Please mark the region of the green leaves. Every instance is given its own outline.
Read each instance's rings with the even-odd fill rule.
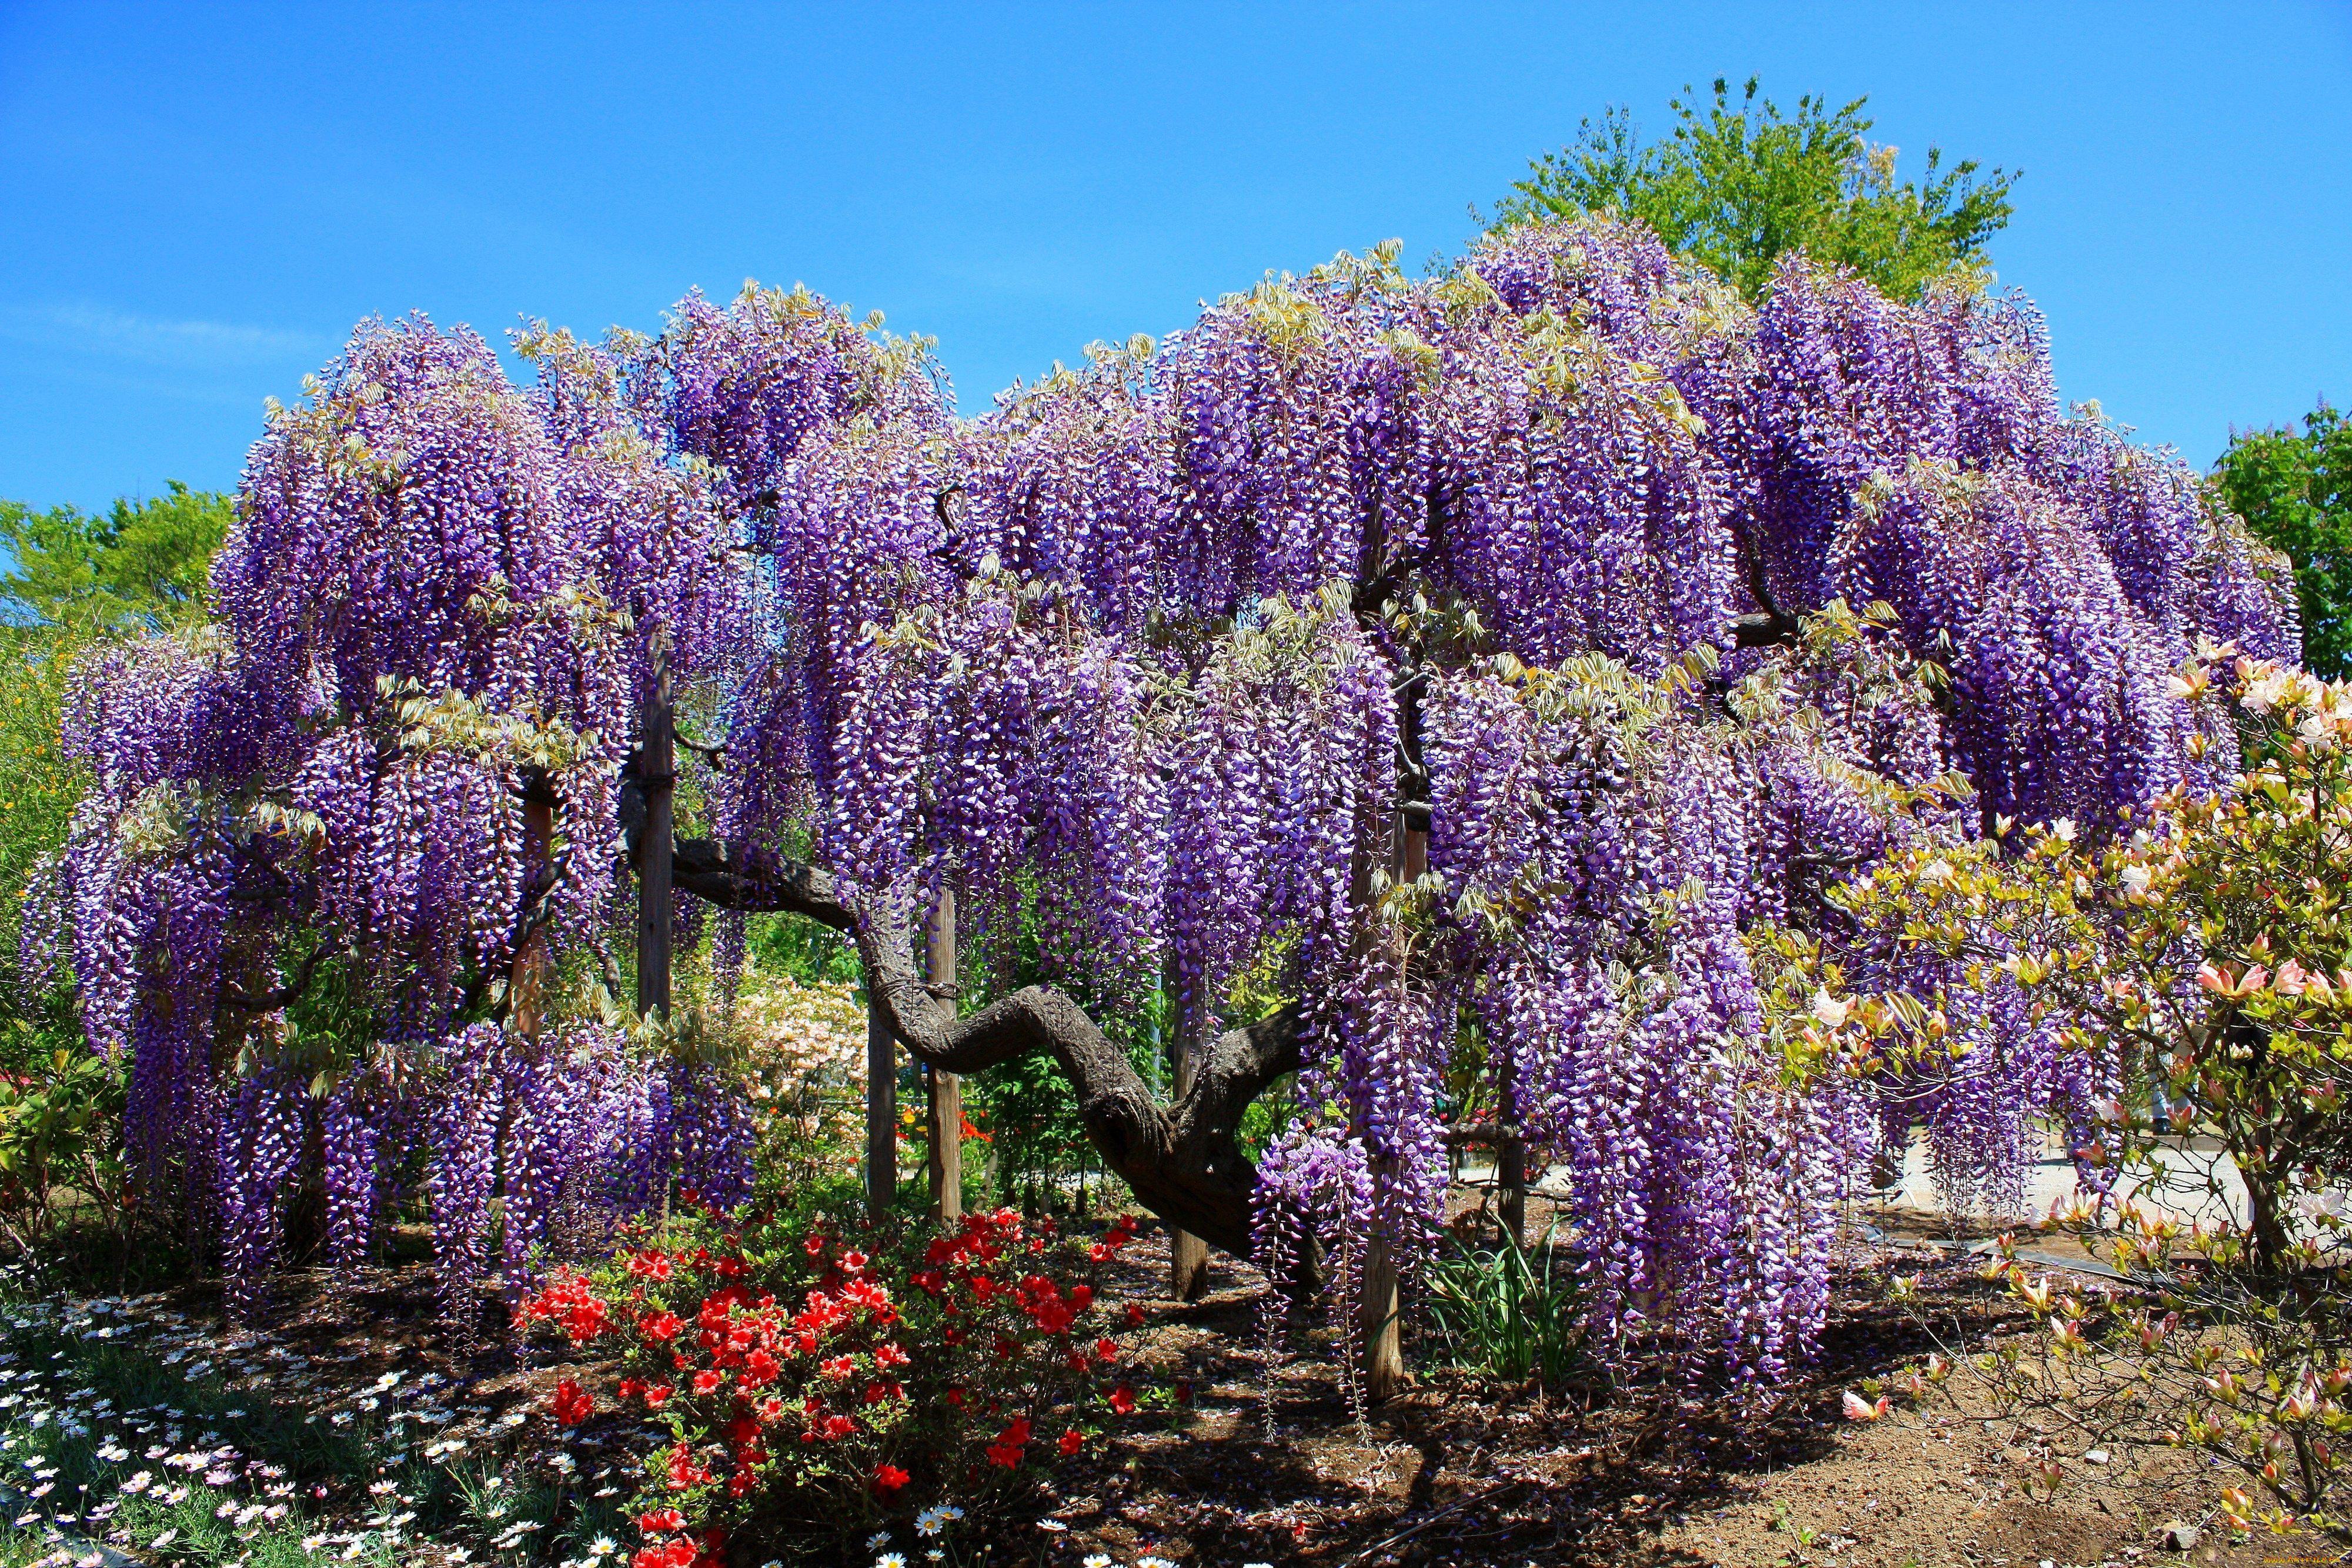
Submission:
[[[2305,418],[2303,434],[2282,428],[2236,434],[2213,470],[2212,482],[2220,497],[2262,539],[2285,552],[2294,561],[2303,628],[2305,664],[2325,678],[2340,679],[2352,673],[2352,423],[2325,402]]]
[[[9,556],[11,570],[0,578],[0,614],[15,625],[77,635],[167,630],[194,622],[205,614],[210,559],[224,538],[234,514],[231,498],[171,481],[168,495],[136,502],[119,498],[103,517],[85,514],[68,505],[37,513],[19,502],[0,501],[0,545]]]
[[[1673,249],[1707,267],[1752,300],[1763,294],[1780,255],[1801,249],[1818,262],[1852,267],[1893,298],[1908,298],[1938,278],[1979,279],[1985,244],[2014,211],[2008,195],[2020,176],[1964,160],[1945,170],[1939,149],[1929,149],[1924,183],[1897,181],[1895,148],[1869,143],[1862,97],[1832,112],[1823,98],[1800,98],[1794,116],[1785,117],[1750,78],[1735,110],[1725,80],[1717,79],[1710,110],[1675,99],[1675,128],[1666,140],[1643,145],[1628,110],[1620,105],[1581,123],[1573,144],[1538,158],[1497,209],[1494,229],[1603,211],[1644,222]]]

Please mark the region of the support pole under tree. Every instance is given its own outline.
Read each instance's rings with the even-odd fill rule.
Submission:
[[[516,947],[509,974],[508,1022],[510,1032],[524,1040],[537,1037],[543,1016],[546,989],[551,967],[543,921],[533,920]],[[524,908],[529,912],[546,894],[551,873],[549,863],[552,837],[552,799],[543,778],[529,783],[525,793],[523,860],[526,870]]]
[[[869,1217],[879,1219],[894,1199],[898,1183],[897,1149],[897,1045],[880,1007],[869,998],[867,1006],[866,1128],[866,1178]]]
[[[1525,1247],[1526,1146],[1522,1136],[1507,1135],[1498,1146],[1496,1164],[1496,1180],[1499,1190],[1501,1220],[1515,1246]]]
[[[1170,1229],[1171,1255],[1171,1293],[1174,1300],[1188,1302],[1202,1301],[1210,1291],[1207,1242],[1202,1238],[1171,1226]],[[1174,1101],[1181,1104],[1192,1089],[1198,1072],[1202,1023],[1188,1010],[1178,1015],[1173,1089]]]
[[[671,965],[673,929],[673,800],[675,781],[672,695],[665,640],[657,630],[652,653],[652,685],[641,709],[641,738],[637,762],[646,807],[638,860],[639,893],[636,959],[637,1009],[642,1016],[668,1015],[671,1008]]]
[[[961,1142],[962,1122],[961,1080],[957,1074],[925,1068],[929,1093],[929,1174],[934,1219],[950,1224],[961,1218],[962,1155]],[[956,907],[953,889],[943,884],[928,932],[926,972],[930,986],[952,1004],[958,972]]]
[[[1375,1229],[1367,1251],[1359,1318],[1360,1332],[1364,1346],[1365,1393],[1372,1403],[1384,1403],[1402,1388],[1406,1380],[1401,1337],[1401,1299],[1397,1269],[1387,1239]],[[1427,871],[1427,816],[1399,812],[1397,842],[1399,873],[1403,882],[1414,881]],[[1373,1173],[1377,1186],[1395,1173],[1395,1156],[1375,1156]]]

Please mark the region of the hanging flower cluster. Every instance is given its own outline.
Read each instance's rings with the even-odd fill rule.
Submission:
[[[1483,1061],[1482,1098],[1570,1173],[1603,1340],[1672,1333],[1756,1376],[1777,1375],[1820,1322],[1829,1206],[1892,1123],[1925,1119],[1947,1177],[1998,1199],[2013,1192],[2032,1120],[2097,1091],[2029,1015],[1990,1005],[1962,1020],[1998,1067],[1956,1082],[1792,1075],[1759,1002],[1782,937],[1843,920],[1827,890],[1893,853],[2019,820],[2096,821],[2215,770],[2212,725],[2165,683],[2200,635],[2279,655],[2295,643],[2284,574],[2176,461],[2054,400],[2043,326],[2027,303],[1947,291],[1907,305],[1792,257],[1754,308],[1632,225],[1597,219],[1512,230],[1430,278],[1407,278],[1390,246],[1223,299],[1168,341],[1104,349],[960,423],[926,345],[858,325],[806,290],[685,301],[660,339],[526,334],[541,382],[520,392],[470,334],[373,325],[256,449],[220,580],[221,635],[107,656],[87,672],[68,737],[97,775],[64,874],[93,1040],[133,1055],[136,1147],[206,1205],[265,1205],[283,1095],[251,1072],[316,1039],[299,1005],[274,1004],[313,956],[434,1082],[530,1054],[479,1026],[486,993],[528,932],[593,945],[610,896],[619,775],[656,655],[725,719],[724,746],[701,768],[715,836],[739,872],[810,858],[868,915],[957,888],[991,981],[1043,975],[1109,1009],[1166,985],[1181,1040],[1199,1043],[1247,996],[1297,998],[1307,1028],[1300,1134],[1269,1159],[1268,1205],[1304,1203],[1346,1175],[1360,1214],[1410,1258],[1442,1217],[1450,1065]],[[331,1113],[352,1182],[429,1131],[446,1155],[453,1218],[482,1201],[476,1135],[409,1093],[401,1066]],[[667,1073],[619,1094],[669,1170],[733,1159],[725,1085]],[[527,802],[552,798],[541,849]]]

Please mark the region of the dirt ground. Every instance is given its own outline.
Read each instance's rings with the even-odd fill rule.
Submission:
[[[1881,1215],[1884,1240],[1849,1250],[1819,1360],[1789,1385],[1742,1411],[1725,1398],[1633,1387],[1592,1407],[1425,1373],[1411,1393],[1371,1413],[1368,1440],[1357,1434],[1327,1358],[1303,1355],[1277,1372],[1269,1442],[1264,1362],[1255,1347],[1255,1278],[1221,1261],[1217,1292],[1196,1306],[1162,1305],[1145,1357],[1193,1389],[1192,1411],[1163,1433],[1134,1438],[1043,1519],[1047,1562],[1102,1552],[1125,1563],[1145,1553],[1184,1563],[1463,1564],[1766,1564],[1969,1565],[2168,1563],[2242,1565],[2337,1561],[2327,1543],[2301,1537],[2232,1544],[2212,1523],[2221,1481],[2170,1450],[2087,1461],[2055,1435],[1997,1419],[1963,1392],[1957,1408],[1902,1411],[1866,1425],[1841,1418],[1842,1393],[1914,1361],[1928,1347],[1881,1297],[1887,1270],[1913,1272],[1948,1260],[1901,1216]],[[1991,1294],[1954,1282],[1942,1306],[1993,1322]],[[2068,1475],[2052,1501],[2026,1490],[2044,1455],[2057,1458]],[[1164,1250],[1151,1247],[1131,1258],[1139,1294],[1157,1288]],[[2177,1521],[2203,1531],[2192,1552],[2168,1550],[2158,1532]]]
[[[1156,1424],[1129,1428],[1000,1532],[986,1562],[1074,1565],[1098,1552],[1118,1563],[1386,1565],[1727,1564],[1991,1565],[2179,1563],[2247,1565],[2337,1561],[2326,1543],[2301,1538],[2232,1543],[2212,1522],[2221,1479],[2172,1452],[2087,1458],[2057,1433],[1998,1420],[1962,1392],[1957,1407],[1894,1411],[1867,1425],[1841,1418],[1842,1393],[1912,1363],[1929,1347],[1883,1296],[1889,1270],[1927,1273],[1937,1308],[1984,1327],[1998,1320],[1999,1299],[1901,1215],[1885,1214],[1845,1251],[1820,1357],[1786,1386],[1742,1403],[1715,1390],[1637,1385],[1580,1396],[1484,1386],[1433,1370],[1357,1428],[1320,1332],[1297,1335],[1269,1377],[1255,1316],[1259,1281],[1247,1268],[1218,1259],[1212,1296],[1191,1306],[1167,1300],[1165,1240],[1150,1234],[1121,1258],[1107,1295],[1144,1301],[1149,1316],[1135,1355],[1169,1399]],[[185,1291],[139,1304],[206,1340],[245,1384],[329,1411],[356,1406],[389,1371],[436,1386],[437,1433],[485,1454],[540,1440],[553,1368],[501,1343],[487,1301],[483,1339],[467,1344],[436,1323],[428,1278],[416,1267],[289,1281],[270,1320],[251,1333],[219,1331],[215,1301]],[[634,1463],[628,1436],[587,1431],[583,1474],[608,1460],[616,1482]],[[2068,1477],[2051,1501],[2026,1490],[2042,1458],[2056,1458]],[[2176,1520],[2204,1531],[2188,1553],[2165,1548],[2158,1531]]]

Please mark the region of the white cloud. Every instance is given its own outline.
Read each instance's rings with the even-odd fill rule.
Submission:
[[[268,327],[200,320],[170,320],[141,316],[86,303],[31,307],[0,306],[0,336],[22,342],[155,364],[188,367],[222,367],[278,362],[292,357],[320,359],[331,346],[319,334]]]

